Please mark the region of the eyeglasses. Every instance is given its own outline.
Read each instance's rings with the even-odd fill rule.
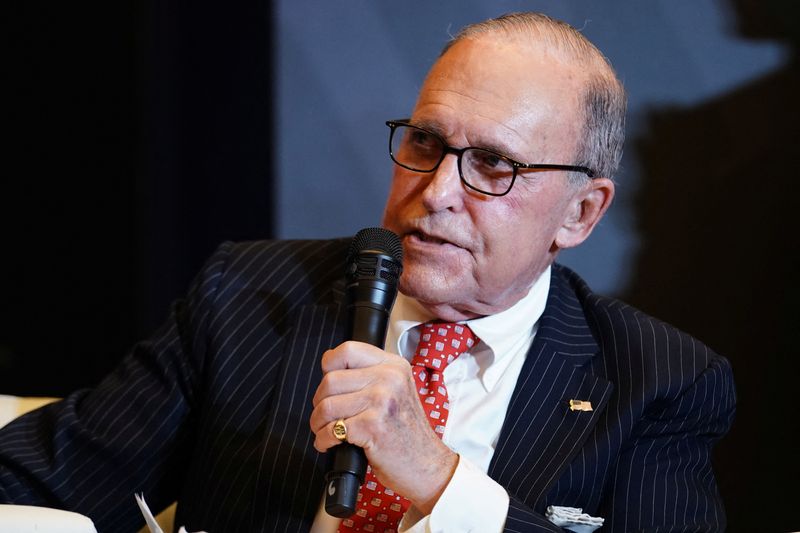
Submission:
[[[572,171],[586,174],[590,179],[595,177],[595,172],[586,167],[554,164],[525,164],[488,149],[469,147],[458,149],[448,145],[442,137],[435,133],[411,124],[409,119],[388,120],[386,124],[390,129],[389,149],[392,160],[401,167],[418,172],[428,173],[436,170],[447,154],[455,154],[461,182],[471,189],[492,196],[502,196],[508,193],[514,184],[519,169]]]

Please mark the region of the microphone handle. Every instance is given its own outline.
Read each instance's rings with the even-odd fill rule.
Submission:
[[[363,449],[348,443],[342,443],[334,448],[332,465],[326,476],[327,485],[326,490],[325,510],[329,515],[340,518],[348,518],[355,513],[359,487],[363,483],[367,465],[367,460]]]
[[[332,465],[326,475],[327,480],[325,510],[329,515],[340,518],[346,518],[355,513],[359,487],[363,483],[367,466],[367,458],[362,448],[348,443],[342,443],[334,448]],[[351,340],[364,342],[383,348],[389,314],[385,307],[361,300],[353,303],[349,312],[350,318]]]

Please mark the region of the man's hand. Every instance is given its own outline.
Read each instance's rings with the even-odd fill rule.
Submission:
[[[314,409],[310,419],[311,430],[316,434],[315,447],[321,453],[340,443],[333,435],[332,428],[337,419],[344,418],[347,428],[347,441],[364,449],[374,473],[383,484],[405,496],[424,514],[429,514],[451,477],[458,463],[458,456],[444,444],[431,429],[419,400],[409,363],[403,358],[367,344],[355,341],[349,341],[323,354],[322,365],[324,376],[313,398]]]

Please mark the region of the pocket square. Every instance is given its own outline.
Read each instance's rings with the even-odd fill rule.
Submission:
[[[583,512],[581,508],[577,508],[560,506],[548,506],[544,516],[553,523],[558,526],[576,533],[590,533],[601,527],[605,519],[598,517],[593,517]]]

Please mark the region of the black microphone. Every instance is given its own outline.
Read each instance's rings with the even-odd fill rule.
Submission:
[[[349,339],[364,342],[383,349],[389,315],[396,296],[398,280],[402,271],[402,246],[398,237],[391,231],[381,228],[365,228],[358,232],[351,242],[346,262],[346,304]],[[333,448],[330,466],[325,478],[327,483],[325,509],[330,516],[346,518],[355,513],[357,494],[366,474],[367,460],[363,449],[348,443],[343,443]]]

